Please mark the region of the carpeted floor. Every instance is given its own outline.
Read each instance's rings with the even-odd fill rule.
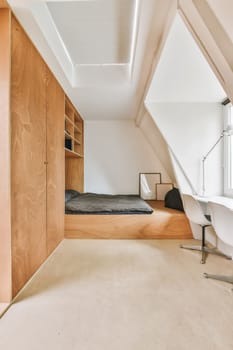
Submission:
[[[233,350],[233,293],[230,285],[202,278],[202,272],[223,273],[233,273],[233,262],[214,256],[209,256],[206,265],[200,265],[200,255],[196,252],[181,250],[178,241],[108,240],[65,240],[27,286],[17,300],[0,321],[0,349],[5,350],[154,350]]]

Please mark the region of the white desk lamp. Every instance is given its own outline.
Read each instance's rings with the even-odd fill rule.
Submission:
[[[208,157],[218,144],[225,135],[228,136],[229,136],[233,135],[233,125],[229,125],[225,130],[223,130],[221,134],[217,140],[214,144],[202,159],[202,195],[204,198],[205,194],[205,189],[206,191],[205,184],[205,162]]]

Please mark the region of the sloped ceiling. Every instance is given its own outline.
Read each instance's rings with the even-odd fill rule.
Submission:
[[[178,8],[185,15],[191,30],[195,28],[196,34],[201,39],[199,43],[207,53],[206,58],[213,64],[215,72],[221,80],[221,82],[230,97],[233,90],[231,60],[227,48],[223,47],[225,41],[219,39],[224,38],[231,40],[231,36],[225,34],[232,26],[229,18],[223,10],[218,9],[223,2],[219,0],[90,0],[73,0],[67,1],[55,0],[8,0],[10,6],[71,100],[77,107],[84,119],[96,120],[127,119],[137,119],[138,115],[144,115],[144,101],[150,86],[150,81],[158,62],[172,21]],[[173,66],[179,63],[181,42],[173,46],[173,51],[169,62]],[[189,75],[183,75],[181,80],[183,89],[189,85],[189,81],[184,81],[200,69],[193,61],[192,70]],[[170,69],[167,65],[167,70],[158,80],[170,81]],[[220,95],[211,89],[211,96],[204,95],[203,99],[220,99]],[[165,89],[162,85],[160,92],[157,87],[156,98],[161,100],[165,94]],[[232,8],[232,2],[225,0],[227,6],[222,5],[222,9]],[[196,87],[195,92],[190,90],[189,98],[197,93]],[[218,16],[213,18],[213,11],[219,11]],[[217,29],[211,32],[213,22]],[[148,98],[156,97],[149,94]],[[229,19],[225,23],[224,18]]]
[[[224,91],[201,51],[188,30],[179,14],[177,14],[170,30],[158,64],[151,83],[146,100],[146,104],[154,102],[222,102],[226,95]]]
[[[8,0],[17,17],[70,98],[80,112],[84,119],[96,120],[135,119],[141,100],[155,50],[156,50],[168,21],[171,17],[170,12],[176,13],[176,0],[78,0],[74,1],[32,0]]]

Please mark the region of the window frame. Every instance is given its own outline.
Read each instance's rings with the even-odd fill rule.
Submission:
[[[226,133],[224,136],[224,190],[224,196],[231,197],[233,197],[233,135],[230,136]],[[232,128],[233,122],[233,104],[229,103],[223,107],[224,126],[224,130],[228,130]]]

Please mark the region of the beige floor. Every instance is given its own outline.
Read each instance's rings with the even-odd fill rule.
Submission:
[[[233,295],[230,285],[202,278],[202,272],[224,272],[233,273],[233,262],[214,256],[210,256],[206,265],[201,265],[199,253],[178,249],[178,241],[93,240],[67,240],[62,243],[54,254],[25,289],[16,302],[0,320],[0,349],[5,350],[141,350],[209,350],[233,350]]]
[[[1,318],[1,314],[8,308],[9,304],[10,303],[0,303],[0,316]]]

